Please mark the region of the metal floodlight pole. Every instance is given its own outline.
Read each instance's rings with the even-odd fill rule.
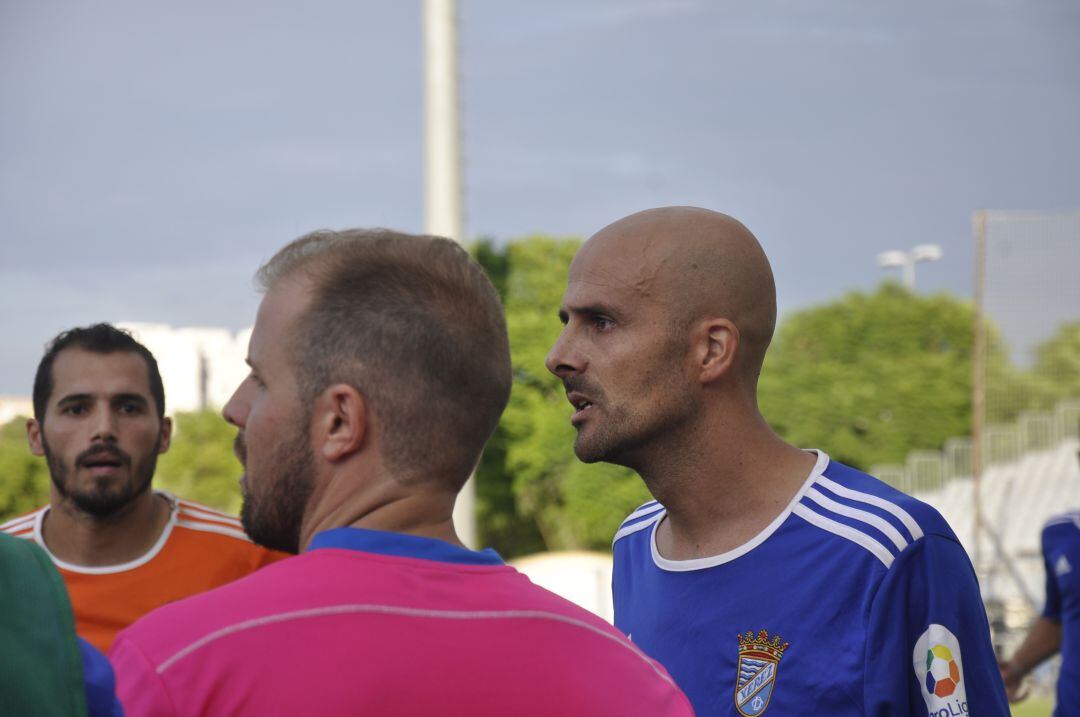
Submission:
[[[457,17],[456,0],[424,0],[423,9],[424,67],[424,125],[425,137],[424,198],[424,233],[462,240],[462,207],[457,52]],[[459,537],[469,547],[477,548],[477,534],[475,520],[475,480],[471,477],[458,496],[454,511],[454,522]]]
[[[461,241],[462,225],[461,177],[456,26],[457,21],[456,0],[424,0],[425,94],[424,112],[425,142],[425,232]]]
[[[915,262],[909,257],[909,258],[902,267],[902,280],[906,288],[913,291],[915,286]]]

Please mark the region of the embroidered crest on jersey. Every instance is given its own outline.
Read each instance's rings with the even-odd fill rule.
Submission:
[[[929,716],[948,715],[967,715],[969,710],[963,673],[962,656],[958,639],[948,628],[936,623],[930,625],[917,641],[912,656],[915,675],[921,686],[924,700],[927,706]]]
[[[781,641],[780,635],[774,635],[770,641],[768,632],[762,628],[756,635],[751,631],[738,635],[738,673],[734,698],[737,711],[745,717],[757,717],[763,714],[768,706],[775,687],[779,662],[785,651],[790,645]]]

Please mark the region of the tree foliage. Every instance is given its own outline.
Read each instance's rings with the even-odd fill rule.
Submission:
[[[1038,385],[1039,407],[1045,408],[1064,398],[1080,398],[1080,322],[1073,322],[1062,325],[1056,333],[1036,349],[1036,361],[1032,371],[1033,379]]]
[[[50,480],[45,459],[34,456],[29,451],[25,428],[26,418],[19,417],[0,426],[0,522],[30,511],[49,501]]]
[[[790,315],[779,328],[763,370],[759,393],[762,412],[781,436],[796,445],[821,448],[840,461],[863,469],[880,462],[903,462],[910,450],[940,448],[947,438],[970,434],[974,306],[948,294],[921,296],[888,281],[872,293],[854,292],[834,301]],[[1013,391],[1030,378],[1010,366],[995,328],[988,326],[989,390],[999,392]]]
[[[217,412],[206,411],[193,413],[181,413],[175,416],[174,438],[170,450],[160,457],[154,484],[181,497],[199,502],[233,514],[239,512],[241,497],[238,482],[242,469],[231,448],[238,429],[228,424]]]

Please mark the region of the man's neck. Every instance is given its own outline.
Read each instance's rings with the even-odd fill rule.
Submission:
[[[42,536],[46,546],[52,555],[65,562],[86,567],[103,567],[123,564],[138,559],[155,545],[169,521],[172,508],[164,497],[147,490],[114,513],[105,517],[94,516],[81,510],[70,501],[55,494],[43,521]]]
[[[653,494],[665,506],[667,515],[657,529],[657,547],[665,558],[676,560],[696,559],[722,554],[742,545],[758,534],[782,513],[804,483],[815,465],[816,457],[784,442],[760,418],[741,425],[711,426],[697,435],[694,446],[687,445],[685,451],[664,451],[672,459],[651,466],[642,475]]]
[[[344,482],[334,482],[312,501],[312,507],[304,519],[299,542],[300,551],[304,551],[317,533],[340,527],[351,527],[407,534],[438,539],[460,547],[465,547],[456,533],[452,518],[454,494],[405,488],[391,480],[384,480],[366,490],[359,492]]]

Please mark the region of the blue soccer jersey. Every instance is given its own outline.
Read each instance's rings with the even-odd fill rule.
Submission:
[[[1042,549],[1046,572],[1046,600],[1043,616],[1062,625],[1061,666],[1058,682],[1056,716],[1080,715],[1080,510],[1050,520],[1042,531]]]
[[[704,559],[673,561],[659,555],[654,535],[666,512],[660,503],[648,503],[629,516],[615,536],[613,585],[616,626],[665,667],[691,700],[698,715],[780,716],[785,715],[891,715],[1008,717],[1009,708],[991,644],[987,619],[971,562],[946,522],[934,509],[865,474],[819,455],[815,468],[788,507],[754,539],[730,552]]]

